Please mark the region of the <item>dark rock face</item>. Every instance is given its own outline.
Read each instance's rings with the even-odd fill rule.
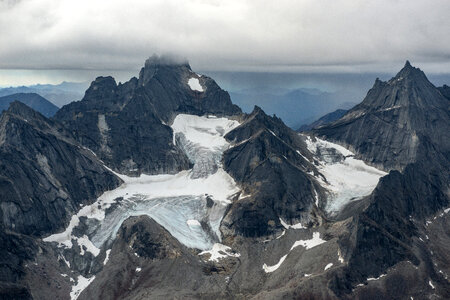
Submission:
[[[207,290],[206,286],[202,287],[203,276],[203,269],[198,257],[181,244],[162,227],[152,219],[147,216],[131,217],[123,223],[119,231],[117,239],[113,243],[109,262],[101,273],[97,274],[96,279],[85,289],[78,299],[132,299],[147,298],[154,299],[165,297],[199,298],[198,294]]]
[[[0,226],[0,299],[32,299],[30,292],[27,286],[21,282],[26,272],[24,266],[25,261],[31,260],[36,253],[38,248],[34,240],[30,237],[5,230],[4,226]]]
[[[339,109],[337,110],[332,112],[325,115],[312,123],[308,125],[302,125],[297,131],[301,132],[302,131],[308,131],[319,127],[333,122],[339,119],[346,114],[348,110],[343,109]]]
[[[25,104],[35,110],[39,112],[46,117],[52,117],[57,112],[59,108],[52,103],[46,99],[35,93],[17,93],[10,95],[0,97],[0,113],[5,110],[7,110],[11,102],[19,101]]]
[[[1,115],[0,120],[0,181],[1,198],[0,209],[1,223],[8,229],[19,233],[40,236],[62,229],[69,221],[72,215],[78,211],[80,205],[91,203],[105,191],[116,187],[121,183],[120,179],[106,169],[91,152],[81,147],[62,126],[55,122],[47,119],[20,102],[13,102],[8,110]]]
[[[348,265],[341,274],[337,274],[335,280],[331,281],[330,286],[337,295],[349,294],[356,283],[363,282],[369,277],[377,277],[386,272],[387,269],[402,261],[409,261],[414,265],[429,265],[432,256],[429,251],[420,250],[423,242],[417,239],[419,228],[422,227],[427,217],[434,215],[439,210],[449,206],[450,200],[447,192],[450,186],[448,175],[450,170],[450,160],[439,152],[427,141],[419,147],[419,158],[418,162],[410,164],[405,168],[403,173],[396,171],[391,171],[389,175],[381,179],[379,184],[370,197],[370,204],[367,209],[355,217],[351,225],[351,234],[339,240],[343,247],[349,249],[348,256]],[[439,282],[438,270],[431,264],[425,272],[431,278]]]
[[[146,62],[139,75],[139,79],[133,78],[126,83],[117,85],[112,77],[99,77],[91,85],[82,101],[72,103],[63,107],[57,114],[55,118],[63,122],[66,127],[73,131],[77,138],[82,144],[95,152],[105,163],[121,173],[137,175],[143,172],[148,174],[169,173],[174,173],[190,167],[188,158],[173,144],[173,133],[171,129],[166,123],[170,123],[177,114],[186,113],[198,115],[211,114],[219,116],[228,116],[240,114],[241,110],[231,103],[228,93],[224,91],[210,78],[198,75],[192,71],[187,63],[173,62],[163,57],[153,56]],[[188,84],[190,78],[196,78],[202,87],[204,92],[192,90]]]
[[[402,171],[408,163],[416,161],[418,148],[421,136],[428,136],[434,145],[447,149],[450,147],[450,132],[441,130],[450,123],[449,101],[428,80],[421,70],[413,67],[407,62],[404,68],[393,78],[387,82],[383,82],[377,79],[374,86],[368,93],[364,101],[353,108],[339,120],[328,125],[315,129],[314,133],[327,139],[336,141],[349,147],[367,162],[385,170],[397,169]]]
[[[229,234],[240,234],[246,236],[262,236],[271,234],[281,227],[280,218],[289,223],[318,223],[320,218],[317,213],[317,208],[314,204],[316,195],[322,195],[322,188],[307,172],[318,172],[311,162],[313,160],[310,152],[306,149],[306,145],[299,135],[284,125],[280,119],[267,116],[260,108],[255,107],[254,111],[248,115],[242,125],[227,134],[226,138],[236,145],[224,153],[224,169],[243,187],[243,193],[232,205],[222,223],[222,230]]]
[[[450,87],[447,85],[443,85],[442,87],[438,87],[438,89],[444,97],[445,97],[450,100]]]

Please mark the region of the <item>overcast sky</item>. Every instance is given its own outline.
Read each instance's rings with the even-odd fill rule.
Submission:
[[[307,0],[285,1],[281,0],[263,1],[227,0],[223,1],[189,0],[102,1],[94,0],[0,0],[0,85],[29,84],[35,82],[52,82],[71,79],[88,80],[92,74],[120,74],[125,77],[129,74],[136,74],[147,57],[154,53],[173,53],[188,58],[195,70],[216,71],[312,72],[396,72],[407,59],[428,73],[450,73],[450,0],[360,0]]]

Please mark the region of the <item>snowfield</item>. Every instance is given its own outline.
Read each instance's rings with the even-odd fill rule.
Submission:
[[[322,186],[330,192],[325,210],[330,213],[335,213],[352,201],[358,200],[372,192],[378,183],[379,179],[388,173],[377,169],[366,164],[362,161],[354,158],[354,153],[341,146],[318,138],[314,141],[308,136],[306,140],[309,150],[316,155],[320,162],[318,169],[326,180],[320,176],[316,178]]]

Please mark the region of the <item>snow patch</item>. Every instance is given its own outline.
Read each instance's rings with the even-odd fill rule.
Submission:
[[[136,272],[140,272],[142,269],[139,267],[137,267],[136,270]]]
[[[435,290],[435,286],[433,285],[431,280],[429,280],[429,284],[433,290],[434,288]]]
[[[200,83],[198,78],[195,78],[193,77],[188,80],[188,84],[191,89],[191,90],[196,91],[203,92],[204,90],[201,84]]]
[[[372,277],[371,278],[367,278],[367,281],[373,281],[378,280],[386,276],[388,274],[381,274],[380,276],[376,278]]]
[[[302,240],[296,241],[293,245],[290,250],[292,250],[297,247],[300,246],[302,246],[306,248],[306,250],[313,248],[317,246],[326,242],[326,241],[320,238],[320,233],[318,232],[314,232],[313,235],[312,239],[306,240]]]
[[[219,243],[215,243],[212,248],[211,250],[203,251],[198,255],[202,256],[200,255],[210,254],[210,259],[209,257],[208,261],[214,261],[216,262],[223,258],[230,257],[240,257],[240,253],[233,253],[231,252],[231,248],[225,245]]]
[[[292,225],[287,224],[282,218],[279,218],[281,225],[286,229],[291,229],[289,228],[296,229],[305,229],[306,227],[304,226],[300,223],[299,223]]]
[[[70,294],[71,300],[76,300],[79,296],[82,291],[95,279],[95,276],[89,277],[91,278],[86,278],[81,275],[77,277],[77,284],[73,286],[72,287]]]
[[[320,237],[320,233],[318,232],[314,232],[313,235],[312,239],[306,240],[300,240],[295,242],[291,248],[290,251],[299,246],[303,246],[307,250],[308,250],[326,242],[326,241],[321,239]],[[288,251],[288,254],[284,255],[275,266],[268,266],[264,262],[263,268],[266,273],[269,273],[274,271],[279,268],[286,258],[289,253]]]
[[[281,258],[278,263],[272,266],[267,266],[265,263],[262,268],[266,273],[270,273],[273,272],[279,268],[286,258],[287,256],[287,254],[282,257]]]
[[[326,265],[324,269],[324,271],[325,271],[332,267],[333,265],[333,263],[330,263]]]
[[[111,251],[111,249],[107,249],[109,250],[106,250],[105,258],[103,264],[104,265],[106,265],[107,261],[108,263],[110,253]]]

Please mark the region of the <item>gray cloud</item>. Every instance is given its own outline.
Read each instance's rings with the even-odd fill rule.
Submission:
[[[178,56],[188,57],[194,69],[207,70],[294,72],[395,72],[407,58],[428,72],[447,72],[450,68],[450,41],[448,37],[450,33],[450,0],[379,0],[375,1],[351,0],[303,0],[253,1],[231,0],[222,1],[190,0],[181,1],[171,0],[134,1],[60,0],[23,0],[19,1],[0,1],[0,69],[121,70],[137,70],[152,53],[171,53]]]

